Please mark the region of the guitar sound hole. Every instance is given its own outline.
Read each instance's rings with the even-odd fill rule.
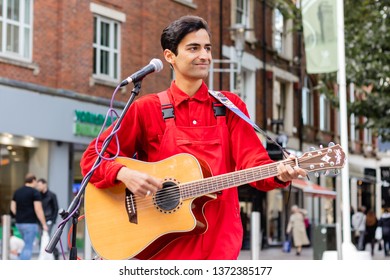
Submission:
[[[156,204],[161,210],[166,211],[170,211],[176,208],[180,203],[180,193],[179,188],[175,183],[171,182],[164,182],[163,184],[163,188],[156,193],[155,198],[155,202]]]

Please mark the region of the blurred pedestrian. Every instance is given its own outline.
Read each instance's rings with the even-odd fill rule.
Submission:
[[[375,239],[375,234],[378,222],[376,215],[374,211],[370,209],[367,213],[366,216],[366,223],[364,248],[365,250],[366,245],[369,244],[371,245],[371,253],[372,257],[374,255],[374,251],[375,245],[377,242],[376,237]]]
[[[51,238],[52,231],[57,219],[59,210],[57,197],[55,193],[50,190],[49,190],[47,181],[42,178],[38,180],[37,184],[37,188],[40,192],[42,197],[42,204],[45,217],[47,225],[48,225],[48,233]],[[54,258],[58,260],[59,254],[58,250],[56,247],[53,252]],[[42,227],[41,229],[41,236],[42,234]]]
[[[390,213],[389,208],[385,208],[384,212],[381,216],[379,220],[378,225],[380,227],[382,227],[382,237],[384,244],[383,243],[384,252],[385,256],[390,256]]]
[[[9,254],[10,260],[18,260],[21,253],[25,245],[25,243],[23,239],[15,235],[13,228],[11,228],[10,241],[10,250]]]
[[[306,214],[307,214],[307,210],[301,209],[296,205],[291,206],[291,213],[287,227],[287,231],[286,229],[287,234],[292,234],[293,243],[296,248],[296,255],[300,255],[302,250],[302,246],[311,244],[310,243],[310,242],[307,235],[306,230],[304,219]]]
[[[358,208],[356,213],[353,214],[352,219],[352,227],[354,234],[354,244],[356,244],[357,249],[361,251],[364,250],[364,242],[366,226],[366,213],[365,215],[366,208],[363,206]]]
[[[41,223],[43,230],[48,230],[43,210],[41,194],[35,188],[37,184],[37,180],[35,175],[30,173],[26,175],[24,185],[14,192],[10,207],[11,212],[15,217],[15,225],[21,234],[24,241],[25,245],[20,254],[19,259],[24,260],[28,260],[32,258],[34,240],[39,231],[38,222]]]

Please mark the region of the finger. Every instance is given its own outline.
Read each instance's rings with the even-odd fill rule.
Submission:
[[[162,188],[162,181],[159,179],[153,177],[149,177],[147,181],[148,181],[148,182],[155,190],[156,192],[157,190]]]

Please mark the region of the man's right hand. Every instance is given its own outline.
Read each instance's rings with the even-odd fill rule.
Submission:
[[[126,167],[122,167],[119,171],[117,175],[117,180],[123,182],[128,189],[135,195],[142,197],[146,197],[148,195],[154,194],[160,189],[162,189],[162,181],[147,174],[134,170],[130,169]]]

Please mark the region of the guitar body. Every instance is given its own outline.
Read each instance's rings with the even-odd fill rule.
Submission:
[[[155,197],[151,196],[143,198],[132,196],[135,200],[135,220],[131,223],[125,202],[126,198],[126,189],[124,185],[120,184],[104,189],[98,189],[89,182],[85,194],[85,217],[90,238],[94,249],[99,256],[105,259],[128,259],[132,258],[149,259],[174,240],[184,235],[204,233],[207,229],[207,222],[203,214],[204,204],[210,200],[215,199],[215,195],[207,195],[182,201],[171,210],[162,209],[156,205]],[[179,154],[158,162],[151,163],[139,161],[127,158],[119,158],[115,160],[131,168],[161,179],[178,184],[198,180],[212,175],[206,164],[201,162],[191,155],[187,154]]]

